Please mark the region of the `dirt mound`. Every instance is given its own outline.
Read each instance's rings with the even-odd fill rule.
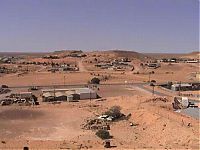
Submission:
[[[10,110],[5,110],[1,112],[0,113],[0,119],[11,120],[20,120],[29,119],[27,120],[35,119],[42,116],[43,114],[42,112],[34,110],[18,109],[12,109]]]
[[[140,53],[134,51],[130,51],[116,50],[112,50],[114,51],[110,51],[114,53],[119,57],[129,57],[142,58],[146,57],[146,56]]]
[[[169,100],[165,97],[158,97],[150,99],[149,99],[144,102],[155,102],[153,103],[160,102],[168,102]]]
[[[122,57],[133,58],[142,60],[149,57],[147,57],[147,56],[141,53],[133,51],[127,50],[106,50],[108,51],[103,51],[108,54],[112,54],[117,58],[124,58]]]
[[[182,58],[186,58],[195,59],[199,59],[200,57],[200,52],[199,51],[196,51],[189,53],[182,56]]]

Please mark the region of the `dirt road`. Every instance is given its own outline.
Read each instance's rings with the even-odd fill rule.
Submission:
[[[82,72],[86,72],[87,70],[83,64],[83,59],[82,59],[78,61],[79,71]]]

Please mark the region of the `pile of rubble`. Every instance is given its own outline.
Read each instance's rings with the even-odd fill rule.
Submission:
[[[0,105],[3,106],[15,104],[26,106],[35,105],[39,105],[39,103],[37,98],[34,94],[33,96],[31,92],[29,95],[12,94],[0,100]]]
[[[0,105],[3,106],[15,104],[17,104],[21,106],[21,105],[26,106],[35,105],[39,105],[39,102],[34,100],[20,99],[10,98],[6,98],[1,100],[0,101]]]
[[[82,128],[88,130],[102,130],[100,129],[106,130],[110,130],[110,128],[109,121],[100,119],[87,119],[85,124],[83,124]]]
[[[169,100],[165,97],[154,97],[156,98],[149,99],[144,102],[154,102],[155,103],[160,101],[163,102],[168,102]]]

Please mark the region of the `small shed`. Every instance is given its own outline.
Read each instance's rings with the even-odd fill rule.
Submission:
[[[63,92],[56,92],[55,95],[57,101],[67,101],[67,95]]]
[[[174,84],[171,86],[171,90],[176,91],[178,91],[180,88],[181,91],[192,90],[192,85],[187,83],[182,83],[180,84]]]
[[[76,88],[76,93],[80,95],[80,100],[87,99],[96,99],[97,97],[97,93],[93,90],[89,88],[78,88],[77,90]]]
[[[53,93],[49,92],[45,92],[44,94],[43,92],[42,98],[44,102],[54,101],[55,99],[55,97]]]

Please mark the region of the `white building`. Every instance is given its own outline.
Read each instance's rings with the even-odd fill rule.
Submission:
[[[87,99],[96,99],[97,97],[97,93],[93,90],[89,88],[77,88],[76,90],[75,88],[76,94],[79,94],[80,96],[80,100]]]

